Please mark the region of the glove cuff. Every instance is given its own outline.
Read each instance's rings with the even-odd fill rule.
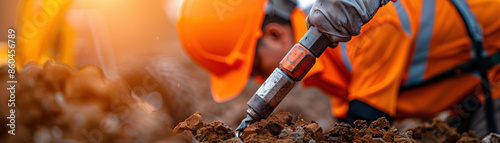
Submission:
[[[380,0],[380,4],[379,7],[381,7],[385,5],[390,1],[393,1],[394,2],[398,0]]]

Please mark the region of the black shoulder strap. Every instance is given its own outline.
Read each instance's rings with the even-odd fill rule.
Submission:
[[[479,26],[475,17],[470,10],[466,1],[464,0],[450,0],[455,6],[461,15],[467,28],[468,33],[472,41],[473,48],[474,52],[477,62],[476,67],[479,72],[481,79],[481,84],[483,88],[484,94],[486,101],[485,100],[486,117],[489,131],[494,133],[498,133],[496,128],[496,124],[494,116],[492,95],[491,94],[491,88],[489,80],[488,81],[487,71],[491,66],[491,61],[488,61],[485,56],[483,46],[482,44],[483,40],[482,36],[482,32]]]

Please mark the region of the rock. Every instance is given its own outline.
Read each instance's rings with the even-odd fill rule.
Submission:
[[[187,118],[186,120],[178,124],[173,130],[174,133],[181,133],[185,131],[186,130],[188,130],[192,132],[192,135],[196,135],[196,131],[204,125],[203,123],[201,114],[198,112],[196,112],[196,113]]]
[[[482,142],[485,143],[496,143],[500,142],[500,134],[491,133],[488,135],[484,138],[483,138]]]
[[[443,120],[439,119],[435,119],[430,123],[425,123],[416,127],[408,129],[409,130],[413,132],[413,139],[417,140],[419,142],[456,142],[460,139],[460,134],[457,133],[455,128],[449,127],[447,123]]]
[[[322,126],[320,126],[315,122],[309,124],[305,127],[305,131],[315,140],[323,140],[323,131],[321,127]]]
[[[230,128],[226,125],[220,121],[210,121],[206,123],[205,126],[200,129],[199,128],[199,132],[197,132],[196,139],[202,142],[222,142],[231,138],[235,137],[234,134],[234,133],[231,128]]]

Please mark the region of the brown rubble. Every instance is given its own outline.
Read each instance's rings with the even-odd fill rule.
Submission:
[[[474,133],[470,131],[471,132],[465,132],[461,134],[457,133],[456,128],[453,128],[449,126],[448,125],[444,120],[439,119],[435,119],[430,123],[425,123],[416,127],[408,129],[408,130],[413,132],[413,138],[418,141],[421,142],[479,142],[479,141]]]
[[[222,122],[218,121],[212,122],[210,121],[203,123],[201,115],[196,113],[184,121],[180,123],[175,127],[173,132],[184,136],[186,142],[242,142],[301,142],[416,142],[408,137],[412,133],[404,134],[395,133],[395,130],[385,118],[381,118],[368,125],[366,121],[356,121],[354,127],[345,123],[336,123],[334,127],[327,132],[323,132],[323,129],[315,121],[307,122],[300,118],[295,121],[290,113],[286,112],[282,113],[271,115],[266,119],[253,123],[245,129],[241,139],[234,137],[234,133],[231,128],[225,126]]]
[[[225,142],[223,141],[232,142],[239,142],[235,138],[234,131],[229,127],[220,121],[209,121],[204,123],[201,114],[198,112],[189,117],[184,121],[179,123],[173,130],[173,132],[182,135],[180,136],[174,136],[174,138],[181,138],[176,140],[180,142],[193,142],[193,139],[197,141],[204,142]]]
[[[333,128],[325,132],[315,121],[307,122],[299,117],[294,121],[292,115],[287,112],[271,115],[266,119],[253,123],[245,129],[241,139],[233,136],[234,132],[228,127],[219,121],[212,122],[210,121],[203,123],[200,113],[196,113],[175,127],[173,132],[184,136],[186,142],[272,142],[289,143],[294,142],[298,143],[315,142],[353,142],[360,143],[393,142],[404,143],[427,142],[479,142],[476,136],[473,132],[467,132],[460,134],[456,132],[456,129],[450,127],[442,120],[435,119],[432,123],[427,123],[410,129],[403,133],[398,133],[384,117],[378,119],[370,124],[362,120],[355,121],[353,126],[346,123],[335,123]]]

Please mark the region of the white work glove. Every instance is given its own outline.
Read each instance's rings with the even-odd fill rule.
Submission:
[[[308,26],[314,26],[321,32],[327,36],[336,47],[336,43],[349,41],[351,37],[360,34],[361,26],[371,20],[373,16],[377,11],[380,6],[387,4],[391,0],[317,0],[311,9],[310,13],[306,19]]]

